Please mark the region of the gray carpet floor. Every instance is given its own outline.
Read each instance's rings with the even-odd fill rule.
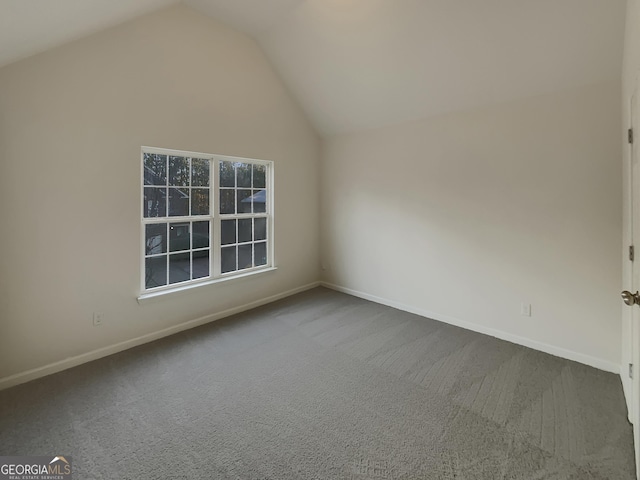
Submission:
[[[72,455],[76,479],[577,479],[635,479],[632,437],[619,377],[583,365],[322,288],[318,288],[263,307],[0,392],[0,455]]]

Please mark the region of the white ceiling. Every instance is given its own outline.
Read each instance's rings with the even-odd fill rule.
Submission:
[[[191,7],[220,20],[255,37],[259,34],[274,27],[277,23],[281,22],[300,5],[306,0],[183,0],[183,2]]]
[[[0,0],[0,67],[20,59],[43,51],[125,21],[176,2],[174,0]]]
[[[310,0],[303,3],[286,19],[258,37],[271,60],[322,133],[336,133],[373,127],[524,97],[621,77],[625,0]]]
[[[322,134],[333,134],[375,127],[603,81],[620,79],[626,0],[183,0],[184,4],[231,25],[255,37],[289,88]],[[176,2],[169,0],[0,0],[0,66]]]

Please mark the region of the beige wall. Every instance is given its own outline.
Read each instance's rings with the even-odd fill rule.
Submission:
[[[617,370],[620,361],[621,201],[620,85],[612,82],[356,134],[331,137],[323,144],[322,185],[322,237],[325,281],[416,312],[492,334],[610,370]],[[522,302],[532,304],[532,317],[520,316]]]
[[[185,7],[176,6],[0,69],[0,226],[0,378],[35,368],[303,286],[318,279],[318,139],[253,40]],[[249,279],[199,288],[170,299],[139,305],[136,300],[140,282],[140,147],[145,145],[275,160],[276,191],[275,195],[277,271]],[[102,311],[107,315],[103,327],[92,327],[92,311]]]
[[[610,369],[621,363],[620,302],[621,189],[619,84],[608,83],[387,128],[326,139],[319,172],[319,140],[252,39],[179,5],[0,69],[0,221],[0,380],[12,375],[129,340],[303,286],[317,280],[320,224],[326,281],[396,305]],[[146,145],[268,159],[276,162],[276,253],[279,271],[250,279],[201,288],[167,299],[139,305],[139,146]],[[638,30],[634,25],[633,44],[626,57],[638,59]],[[93,311],[107,314],[103,327],[92,327]],[[520,316],[521,303],[532,303],[533,317]],[[630,9],[638,19],[638,0],[629,0]],[[322,215],[318,216],[319,187],[323,190]]]

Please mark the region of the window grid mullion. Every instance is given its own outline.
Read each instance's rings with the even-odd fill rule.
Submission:
[[[166,276],[165,281],[166,279],[165,285],[170,285],[170,260],[169,241],[168,243],[166,259]]]
[[[239,208],[238,201],[238,169],[234,167],[234,214],[237,218]],[[235,252],[235,267],[234,271],[239,271],[239,249],[238,245],[239,235],[239,221],[236,220],[236,244],[234,248]]]
[[[209,221],[213,217],[210,215],[199,215],[197,216],[187,217],[183,216],[167,217],[150,217],[143,219],[143,223],[146,224],[170,223],[187,222]]]
[[[189,244],[190,248],[188,253],[189,255],[190,280],[194,280],[193,263],[193,234],[194,236],[193,227],[193,221],[189,222]],[[189,165],[189,169],[191,172],[191,169]],[[191,196],[191,191],[190,193],[190,198]]]
[[[212,216],[211,227],[213,231],[212,237],[212,251],[210,254],[210,262],[211,276],[214,278],[219,278],[221,274],[221,217],[219,213],[218,203],[220,202],[220,173],[220,160],[216,159],[211,161],[212,175],[212,181],[210,199],[210,212]]]

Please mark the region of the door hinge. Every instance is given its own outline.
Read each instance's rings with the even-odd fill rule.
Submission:
[[[634,140],[634,136],[633,133],[634,133],[632,128],[629,128],[628,131],[628,142],[629,144],[633,144]]]
[[[629,363],[631,364],[628,364],[628,370],[629,378],[633,379],[633,364]]]
[[[633,245],[629,246],[629,259],[630,261],[634,261],[635,255],[635,250]]]

